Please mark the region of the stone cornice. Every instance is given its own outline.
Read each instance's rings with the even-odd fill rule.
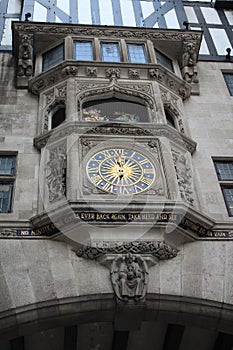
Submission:
[[[165,137],[169,139],[175,143],[181,146],[186,148],[190,153],[194,152],[196,148],[196,142],[195,142],[186,136],[180,133],[167,125],[160,125],[162,124],[152,125],[151,123],[135,126],[130,125],[126,124],[114,124],[110,123],[101,124],[91,122],[87,124],[87,123],[74,122],[72,123],[66,123],[57,129],[56,130],[47,132],[40,136],[39,136],[34,139],[34,144],[39,150],[46,146],[47,143],[51,144],[57,141],[74,133],[79,134],[83,136],[93,135],[97,135],[128,136],[130,135],[136,137]]]
[[[93,84],[103,83],[103,79],[108,79],[107,75],[108,69],[113,67],[119,70],[121,75],[118,79],[118,83],[127,79],[128,82],[132,81],[135,82],[156,81],[163,86],[167,88],[177,95],[184,99],[188,98],[191,93],[191,85],[178,77],[160,65],[154,64],[140,65],[142,64],[118,63],[118,64],[102,62],[83,62],[72,60],[67,60],[53,68],[34,77],[29,82],[29,88],[33,93],[37,95],[60,82],[72,77],[82,78],[80,79],[88,78],[90,79],[88,68],[92,67],[96,68],[96,75],[91,77]],[[131,74],[131,69],[138,72],[137,79],[133,78]],[[105,81],[108,83],[109,79]]]
[[[123,27],[109,26],[80,25],[57,23],[50,23],[22,22],[13,22],[12,26],[14,39],[14,48],[17,43],[17,38],[19,34],[40,34],[42,40],[44,35],[51,35],[55,34],[62,38],[68,35],[75,35],[85,37],[108,37],[132,39],[132,38],[139,39],[146,39],[158,41],[175,41],[176,43],[180,42],[189,41],[195,42],[198,51],[200,46],[202,35],[203,34],[199,31],[176,30],[166,29]]]

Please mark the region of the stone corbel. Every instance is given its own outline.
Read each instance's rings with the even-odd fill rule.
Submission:
[[[93,260],[95,259],[110,270],[110,277],[113,289],[117,300],[125,303],[132,302],[136,303],[145,300],[149,276],[148,268],[156,264],[161,260],[167,260],[177,256],[178,251],[163,241],[140,241],[118,242],[106,242],[95,242],[85,246],[81,246],[76,252],[76,256]]]
[[[27,88],[28,86],[28,80],[32,77],[33,73],[33,34],[19,34],[18,56],[17,68],[16,75],[16,81],[17,87],[22,88]]]

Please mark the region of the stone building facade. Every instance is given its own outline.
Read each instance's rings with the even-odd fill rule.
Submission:
[[[18,1],[14,8],[12,1],[2,1],[5,18],[1,23],[0,152],[0,236],[1,242],[0,346],[1,350],[36,350],[40,348],[64,350],[138,350],[142,349],[155,350],[231,350],[233,345],[233,280],[232,276],[233,198],[232,114],[233,110],[233,63],[230,47],[221,47],[231,43],[232,11],[227,1],[205,2],[200,5],[180,1],[163,3],[130,0],[135,18],[135,27],[127,27],[127,17],[121,1],[107,2],[115,23],[109,23],[103,11],[101,1],[87,1],[93,23],[86,24],[82,10],[83,2],[70,1],[69,22],[59,1],[53,3],[54,11],[46,1]],[[170,10],[180,27],[169,28]],[[200,31],[198,20],[202,14],[206,21],[204,30]],[[7,19],[21,19],[12,22],[12,44]],[[159,3],[160,18],[155,22],[154,13]],[[221,45],[216,39],[216,29],[221,32]],[[78,22],[73,12],[77,5],[79,12]],[[48,17],[36,22],[42,12]],[[144,25],[139,26],[140,12]],[[63,23],[56,23],[55,14]],[[217,24],[216,15],[222,20]]]

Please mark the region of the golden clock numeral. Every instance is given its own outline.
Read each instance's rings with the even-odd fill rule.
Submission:
[[[101,188],[106,191],[113,192],[113,185],[109,184],[110,183],[105,183],[105,185]]]
[[[134,185],[135,193],[141,192],[142,190],[142,188],[140,186],[136,185]]]
[[[102,178],[98,175],[96,176],[91,177],[91,181],[96,185],[98,185],[102,180]]]
[[[122,195],[126,194],[130,194],[130,191],[127,187],[121,186],[119,188],[119,194]]]
[[[154,174],[154,170],[151,168],[147,168],[149,169],[144,169],[144,174]]]
[[[143,182],[148,185],[150,185],[152,182],[154,180],[148,177],[144,177],[140,180]]]
[[[99,171],[98,167],[94,167],[96,168],[88,168],[88,173],[95,173]]]
[[[138,162],[141,163],[139,164],[143,165],[149,162],[148,159],[144,159]]]

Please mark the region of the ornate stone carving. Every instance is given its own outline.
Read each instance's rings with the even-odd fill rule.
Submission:
[[[132,300],[138,301],[143,299],[146,295],[148,280],[148,268],[146,262],[140,255],[136,255],[129,253],[125,255],[118,255],[112,263],[111,270],[110,274],[113,288],[118,299],[125,301]]]
[[[31,34],[20,34],[19,39],[20,43],[19,46],[18,63],[17,76],[23,77],[23,76],[27,77],[31,77],[33,72],[33,46],[32,48],[33,35]]]
[[[73,76],[77,75],[78,71],[78,67],[74,66],[69,66],[65,67],[62,71],[62,75],[64,76],[68,75],[67,76],[71,75],[69,76]]]
[[[10,236],[16,236],[16,229],[4,228],[6,229],[0,229],[0,236],[7,236],[5,237]]]
[[[188,161],[186,157],[180,152],[173,150],[172,151],[173,159],[176,172],[177,179],[180,192],[182,199],[192,205],[194,204],[194,191],[193,186],[192,171]]]
[[[122,135],[126,135],[145,136],[153,135],[149,130],[138,128],[120,127],[113,127],[109,126],[109,127],[102,128],[104,127],[97,127],[87,130],[87,134],[105,134]]]
[[[46,101],[46,105],[50,104],[53,100],[54,98],[54,89],[51,89],[51,90],[46,93],[45,92]]]
[[[67,93],[67,89],[66,85],[64,85],[60,87],[57,87],[55,91],[56,91],[56,97],[62,98],[66,98]]]
[[[123,88],[127,88],[132,90],[136,90],[152,95],[152,88],[151,84],[135,84],[131,83],[133,84],[120,84]]]
[[[75,252],[79,258],[80,257],[90,259],[95,259],[103,255],[108,254],[125,254],[129,253],[136,254],[151,254],[159,260],[167,260],[176,257],[178,252],[175,248],[173,248],[166,243],[161,241],[143,241],[113,242],[105,241],[103,242],[97,242],[87,245],[83,246]]]
[[[197,74],[198,74],[197,69],[197,53],[196,46],[194,42],[186,41],[184,43],[184,51],[182,57],[182,75],[184,80],[190,83],[198,83]]]
[[[66,173],[65,168],[66,170],[66,147],[65,143],[64,143],[50,150],[49,155],[49,160],[47,164],[47,173],[46,177],[49,193],[49,202],[54,202],[64,197],[66,192],[66,183],[65,179]]]
[[[99,27],[100,28],[92,27],[94,28],[89,27],[81,26],[83,27],[68,25],[60,25],[58,29],[56,24],[47,25],[40,23],[18,23],[14,22],[14,29],[21,33],[29,33],[33,31],[33,33],[48,34],[57,33],[60,35],[67,35],[76,34],[82,36],[104,37],[107,36],[123,38],[138,38],[156,40],[186,41],[201,41],[201,33],[194,33],[190,31],[188,32],[161,30],[160,31],[147,28],[136,29],[129,31],[124,28],[118,29]]]
[[[40,79],[38,80],[33,84],[32,88],[32,92],[35,94],[39,94],[41,90],[42,91],[46,86],[46,84],[44,79]]]
[[[85,90],[89,90],[98,89],[109,86],[109,84],[107,83],[96,83],[78,82],[77,87],[77,92],[79,93]]]
[[[120,79],[120,74],[121,70],[118,68],[107,68],[106,71],[106,77],[110,79],[110,81],[114,81],[118,79],[119,77]]]
[[[139,79],[140,77],[140,70],[138,69],[133,69],[131,68],[128,70],[129,78],[135,79]]]
[[[154,69],[149,69],[149,75],[150,77],[158,80],[159,81],[163,80],[164,76],[164,74],[162,74],[158,68]]]
[[[137,90],[132,89],[127,86],[117,84],[114,80],[109,85],[103,84],[85,84],[87,83],[78,84],[78,92],[79,90],[78,98],[81,100],[85,98],[90,97],[96,95],[103,95],[110,92],[113,93],[115,92],[120,93],[123,95],[139,97],[140,98],[147,102],[147,103],[151,109],[155,109],[155,102],[151,95],[142,91],[141,92],[138,88]]]
[[[97,77],[97,67],[88,67],[87,66],[86,71],[87,76],[93,77]]]

